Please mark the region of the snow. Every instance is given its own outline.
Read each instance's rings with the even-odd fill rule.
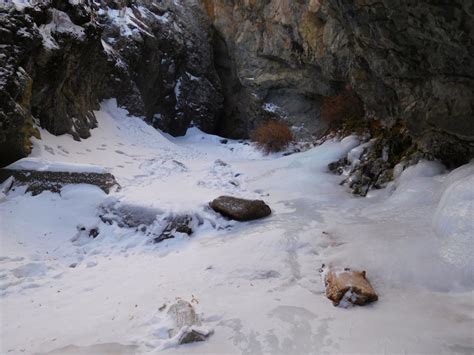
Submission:
[[[273,103],[266,103],[263,105],[263,109],[268,112],[275,113],[280,109],[278,106]]]
[[[178,105],[180,101],[181,95],[181,91],[182,79],[181,76],[177,81],[174,90],[176,101],[177,103],[175,108],[178,109]]]
[[[43,25],[39,26],[39,31],[42,37],[43,47],[50,49],[55,49],[59,48],[59,46],[51,34],[55,32],[62,33],[66,33],[83,41],[85,37],[84,29],[80,26],[74,24],[71,20],[69,16],[64,12],[56,9],[51,10],[52,15],[52,19],[50,23]]]
[[[124,7],[120,9],[115,9],[107,8],[106,13],[111,22],[115,25],[120,29],[120,35],[123,36],[132,37],[140,33],[152,37],[154,37],[149,28],[146,24],[136,17],[131,7]],[[143,6],[139,6],[135,9],[139,11],[141,15],[145,17],[152,13]]]
[[[42,158],[34,157],[30,157],[21,159],[10,165],[6,167],[7,169],[20,170],[52,171],[57,172],[72,172],[95,173],[103,173],[108,172],[103,167],[86,164],[77,164],[61,162],[54,162],[46,160]]]
[[[16,7],[14,8],[18,11],[25,11],[23,10],[27,7],[31,7],[31,0],[2,0],[0,3],[0,10],[1,8],[5,8],[7,9],[11,7]]]
[[[460,273],[465,275],[466,280],[470,286],[474,288],[474,181],[474,164],[459,168],[448,175],[446,186],[433,219],[434,230],[442,241],[442,247],[441,252],[444,259],[458,269]]]
[[[220,137],[205,134],[194,127],[183,137],[174,138],[162,133],[116,106],[116,100],[107,100],[96,113],[99,125],[88,139],[78,142],[68,135],[56,137],[42,130],[42,140],[35,140],[32,156],[19,164],[31,164],[39,169],[99,167],[113,173],[123,188],[108,195],[95,186],[75,185],[64,187],[59,195],[47,191],[35,196],[24,194],[24,187],[9,192],[0,202],[0,267],[1,353],[89,354],[94,353],[252,354],[267,353],[293,354],[316,353],[471,353],[474,343],[472,252],[472,217],[474,162],[447,174],[439,163],[425,161],[404,170],[390,188],[370,193],[367,199],[351,196],[339,184],[342,177],[328,174],[327,164],[350,153],[355,160],[361,144],[355,136],[327,142],[308,151],[288,156],[264,155],[246,142],[230,140],[222,145]],[[139,214],[156,216],[156,227],[169,214],[188,213],[205,221],[189,238],[186,234],[154,245],[142,230],[104,223],[99,216],[104,207],[135,209]],[[318,270],[322,265],[365,270],[380,299],[368,307],[336,308],[324,295],[324,283]],[[205,342],[177,346],[176,338],[168,338],[170,320],[162,305],[169,306],[179,298],[192,302],[205,328],[215,331]],[[208,209],[208,202],[222,194],[265,200],[273,210],[269,218],[245,223],[229,222]],[[96,238],[89,237],[92,229],[100,231]]]

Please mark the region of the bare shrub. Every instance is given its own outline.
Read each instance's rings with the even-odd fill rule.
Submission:
[[[274,120],[270,120],[262,124],[253,131],[251,135],[251,139],[255,142],[258,148],[268,153],[277,152],[281,151],[286,148],[293,139],[293,134],[287,123],[279,121]]]

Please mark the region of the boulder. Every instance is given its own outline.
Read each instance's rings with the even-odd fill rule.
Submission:
[[[212,334],[212,331],[206,328],[201,326],[201,323],[192,305],[188,302],[180,299],[175,304],[171,305],[168,311],[168,316],[172,319],[175,324],[175,327],[169,330],[169,336],[172,337],[178,336],[178,344],[183,344],[201,341],[204,341],[208,336]]]
[[[228,196],[220,196],[212,201],[210,205],[213,210],[231,219],[242,221],[246,221],[253,220],[265,217],[271,214],[271,209],[263,200],[250,200]]]
[[[366,278],[366,271],[353,271],[349,269],[345,269],[343,270],[333,270],[329,271],[326,277],[326,296],[332,301],[335,306],[347,307],[351,304],[358,305],[364,305],[377,300],[378,297],[370,283]]]

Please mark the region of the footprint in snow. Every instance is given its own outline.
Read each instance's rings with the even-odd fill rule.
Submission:
[[[53,155],[55,155],[55,152],[53,148],[47,145],[44,145],[44,150],[50,154]]]
[[[24,265],[23,265],[11,270],[11,272],[15,277],[19,279],[24,278],[38,276],[42,276],[46,274],[47,268],[44,264],[36,263],[29,263]]]
[[[65,154],[69,155],[67,154],[69,154],[69,151],[61,145],[57,145],[57,148]]]

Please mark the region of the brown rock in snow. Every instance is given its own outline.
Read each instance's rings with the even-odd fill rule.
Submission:
[[[216,211],[229,218],[240,221],[247,221],[265,217],[271,214],[271,208],[261,200],[250,200],[227,196],[220,196],[210,203],[211,208]]]
[[[326,295],[332,301],[335,306],[341,305],[342,306],[348,306],[348,302],[356,305],[364,305],[371,302],[376,301],[378,297],[370,283],[366,278],[366,272],[355,271],[348,269],[344,269],[343,271],[333,270],[329,271],[326,277]]]

